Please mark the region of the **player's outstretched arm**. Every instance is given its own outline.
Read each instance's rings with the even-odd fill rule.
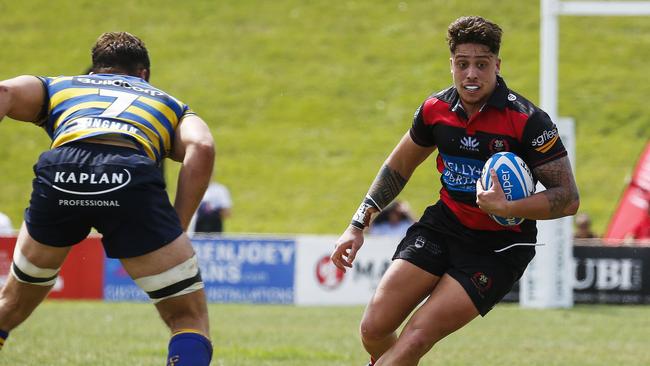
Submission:
[[[483,211],[502,217],[518,217],[536,220],[553,219],[573,215],[577,212],[579,205],[579,195],[568,157],[564,157],[534,168],[534,174],[546,189],[531,196],[523,199],[512,201],[507,201],[495,173],[491,171],[493,186],[486,190],[477,181],[477,203]]]
[[[43,109],[45,98],[45,92],[43,84],[37,77],[25,75],[10,79],[0,82],[0,121],[6,116],[16,120],[28,122],[37,122]]]
[[[193,114],[189,114],[183,118],[176,132],[173,150],[170,158],[182,164],[179,172],[176,195],[174,205],[180,220],[183,229],[187,230],[192,217],[198,206],[210,182],[215,156],[215,151],[213,138],[208,126],[201,118]]]
[[[408,181],[415,169],[434,151],[435,147],[423,147],[416,144],[411,138],[409,133],[406,133],[384,163],[368,191],[365,198],[354,215],[349,226],[337,241],[331,259],[338,268],[343,270],[347,267],[351,267],[357,252],[363,244],[363,230],[369,225],[372,214],[380,211],[396,198]]]

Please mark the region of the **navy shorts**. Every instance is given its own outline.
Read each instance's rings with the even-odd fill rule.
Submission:
[[[478,251],[471,247],[477,243],[465,243],[456,236],[433,230],[425,224],[416,223],[409,228],[405,237],[398,246],[392,259],[403,259],[436,276],[441,276],[446,273],[459,282],[470,297],[480,314],[484,316],[509,292],[522,275],[525,269],[536,253],[534,247],[528,245],[514,246],[501,252],[489,251]]]
[[[101,144],[77,142],[59,147],[41,154],[34,168],[35,177],[29,206],[25,212],[25,222],[29,233],[36,241],[50,246],[61,247],[74,245],[84,239],[93,227],[103,235],[102,241],[108,257],[123,258],[139,256],[160,248],[174,240],[183,232],[176,212],[169,201],[161,170],[155,162],[135,149]]]

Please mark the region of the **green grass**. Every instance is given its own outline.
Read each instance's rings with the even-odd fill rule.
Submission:
[[[650,327],[650,308],[641,306],[580,306],[567,310],[530,310],[510,304],[497,306],[486,318],[476,320],[438,344],[419,365],[488,366],[512,365],[567,366],[608,366],[619,365],[640,366],[650,364],[650,350],[647,346],[647,332]],[[166,353],[167,333],[151,305],[118,303],[47,301],[25,323],[13,331],[0,356],[0,365],[48,366],[115,365],[162,365]],[[219,366],[365,365],[367,358],[357,335],[357,326],[363,311],[363,307],[308,307],[211,304],[210,308],[212,334],[215,350],[212,365]]]
[[[327,1],[323,0],[231,1],[198,0],[182,3],[170,0],[126,1],[113,6],[94,1],[0,1],[3,21],[0,36],[3,52],[0,79],[23,73],[50,75],[81,73],[89,64],[89,49],[99,33],[111,30],[128,30],[144,38],[152,58],[152,82],[190,104],[210,125],[218,144],[217,179],[231,187],[235,208],[226,230],[236,232],[337,233],[343,229],[387,154],[409,127],[413,112],[426,96],[451,84],[445,40],[446,26],[459,15],[481,14],[501,24],[505,32],[502,50],[502,72],[511,87],[538,102],[539,38],[539,2],[510,0],[496,2],[435,0],[405,1]],[[597,231],[603,232],[639,154],[650,135],[650,113],[646,100],[650,87],[643,77],[647,60],[642,51],[650,49],[650,23],[647,17],[566,17],[561,20],[560,115],[574,117],[577,125],[577,179],[582,195],[582,210],[591,214]],[[49,143],[44,133],[36,128],[6,120],[0,126],[0,211],[7,212],[15,223],[20,221],[29,196],[32,164]],[[417,171],[402,195],[419,212],[436,199],[439,183],[432,159]],[[178,166],[171,163],[168,176],[172,195]]]

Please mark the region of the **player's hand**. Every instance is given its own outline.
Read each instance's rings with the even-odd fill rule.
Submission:
[[[476,189],[477,197],[476,202],[480,209],[487,213],[503,217],[511,217],[508,215],[509,207],[509,201],[506,199],[505,194],[498,179],[497,175],[494,169],[491,169],[489,173],[490,175],[491,186],[486,189],[483,188],[480,178],[476,183]]]
[[[339,238],[336,242],[333,252],[330,258],[337,268],[338,268],[345,272],[346,271],[346,267],[351,268],[357,252],[361,247],[363,245],[364,239],[363,231],[355,227],[350,225]]]

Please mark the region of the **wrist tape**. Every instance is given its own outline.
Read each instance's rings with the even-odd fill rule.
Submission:
[[[372,198],[371,196],[367,195],[353,216],[351,221],[351,225],[363,230],[364,228],[369,226],[371,216],[370,208],[374,208],[381,213],[381,209]]]

